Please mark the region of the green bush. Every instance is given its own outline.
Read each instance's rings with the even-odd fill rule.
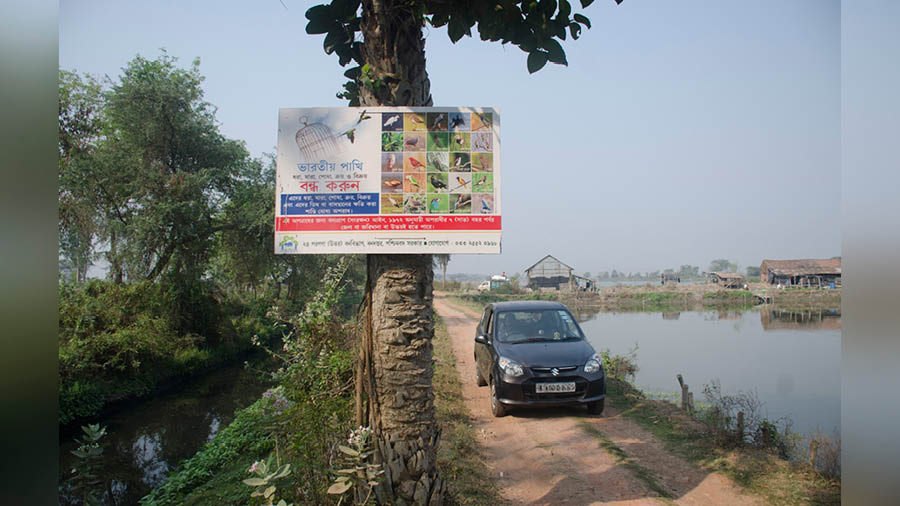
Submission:
[[[76,381],[66,386],[60,385],[59,390],[58,402],[59,420],[61,424],[67,424],[78,418],[90,416],[100,411],[104,404],[104,394],[101,388],[95,384],[85,381]]]
[[[64,424],[97,414],[109,402],[142,396],[152,392],[162,383],[175,378],[194,375],[232,360],[240,353],[251,348],[250,338],[255,334],[273,335],[277,333],[265,316],[265,304],[259,301],[248,302],[226,297],[211,284],[205,282],[178,296],[161,284],[146,282],[119,284],[95,279],[81,285],[63,284],[59,286],[59,362],[60,422]],[[85,400],[77,400],[80,391],[85,394]]]

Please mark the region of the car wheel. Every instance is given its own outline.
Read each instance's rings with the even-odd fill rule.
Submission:
[[[475,365],[475,377],[476,385],[480,387],[486,386],[487,384],[486,380],[484,379],[480,373],[477,363]]]
[[[505,416],[508,412],[507,408],[501,403],[498,399],[495,382],[491,378],[490,385],[490,395],[491,409],[493,416],[497,417],[501,417]]]
[[[604,407],[605,403],[605,399],[600,399],[600,400],[588,403],[587,406],[588,413],[595,415],[603,414]]]

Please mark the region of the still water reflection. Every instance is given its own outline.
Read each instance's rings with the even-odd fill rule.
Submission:
[[[222,428],[231,422],[236,410],[247,406],[257,399],[267,386],[254,375],[238,365],[225,368],[193,381],[173,391],[116,414],[101,421],[107,428],[104,449],[104,468],[101,476],[106,477],[104,503],[118,505],[135,504],[165,477],[181,460],[190,457]],[[73,440],[60,442],[60,504],[67,504],[65,479],[72,467],[74,458],[69,452],[78,446]]]
[[[608,349],[615,354],[624,354],[638,344],[637,361],[640,369],[635,378],[637,386],[651,393],[678,392],[676,374],[682,373],[698,401],[704,401],[703,385],[718,378],[724,393],[755,391],[764,403],[764,411],[772,420],[785,416],[793,419],[795,432],[810,433],[819,430],[828,434],[840,426],[840,370],[841,336],[839,311],[792,312],[791,311],[726,311],[643,313],[602,313],[577,315],[592,344],[598,349]]]

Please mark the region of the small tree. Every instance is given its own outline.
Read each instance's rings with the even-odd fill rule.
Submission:
[[[446,272],[448,264],[450,260],[450,254],[434,254],[433,257],[434,264],[440,266],[442,271],[442,278],[443,288],[446,289]]]
[[[709,272],[737,272],[737,265],[733,263],[728,260],[723,258],[724,259],[716,259],[711,262],[709,266]]]

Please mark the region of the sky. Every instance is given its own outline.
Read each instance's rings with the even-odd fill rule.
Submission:
[[[829,0],[704,1],[628,0],[618,6],[611,0],[598,0],[584,11],[593,24],[578,41],[564,40],[569,66],[548,65],[534,76],[527,73],[526,54],[514,46],[466,38],[452,45],[444,29],[426,28],[426,57],[434,105],[497,107],[501,113],[503,252],[498,255],[453,255],[447,273],[519,273],[550,253],[579,272],[651,271],[688,264],[705,270],[713,259],[726,258],[742,267],[759,265],[762,259],[823,258],[840,255],[841,143],[841,3]],[[315,2],[267,0],[259,2],[203,1],[61,0],[59,11],[59,67],[117,79],[126,63],[137,55],[155,59],[162,47],[186,67],[199,56],[205,99],[217,107],[223,135],[244,141],[253,156],[275,152],[278,108],[346,106],[336,95],[345,80],[336,58],[322,51],[323,37],[306,35],[304,11]]]

